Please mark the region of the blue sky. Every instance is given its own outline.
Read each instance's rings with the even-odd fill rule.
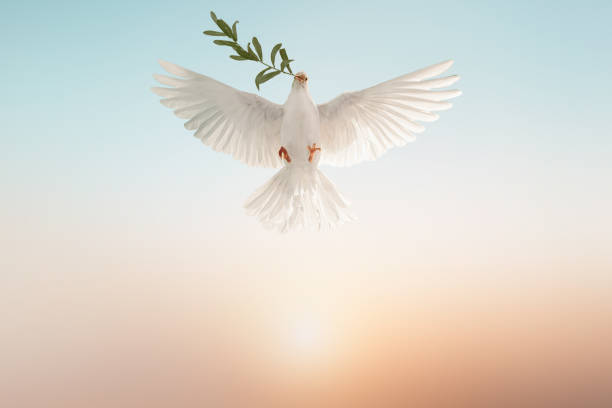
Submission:
[[[1,23],[4,94],[1,111],[2,181],[7,198],[2,202],[4,222],[24,236],[19,247],[32,238],[34,248],[46,248],[59,231],[72,237],[88,231],[85,241],[98,242],[101,231],[117,233],[131,229],[141,243],[142,226],[148,225],[146,237],[162,248],[167,230],[190,230],[195,239],[211,233],[231,242],[233,235],[265,237],[260,242],[275,246],[278,238],[259,231],[259,226],[241,212],[244,199],[273,173],[269,170],[251,169],[198,143],[148,89],[155,84],[150,74],[161,71],[156,59],[167,59],[247,91],[256,92],[252,80],[258,68],[254,63],[230,61],[226,49],[214,46],[200,31],[212,27],[208,12],[212,9],[225,20],[238,19],[241,39],[257,34],[266,50],[282,40],[298,68],[309,72],[314,100],[324,102],[344,91],[358,89],[449,58],[456,59],[451,71],[463,77],[457,86],[465,93],[415,143],[387,154],[379,161],[345,169],[324,169],[342,192],[352,200],[361,223],[324,237],[301,235],[292,239],[324,245],[329,240],[366,240],[370,230],[415,242],[430,234],[431,251],[473,238],[473,247],[491,246],[488,251],[501,254],[528,238],[552,261],[556,252],[550,245],[571,248],[585,244],[585,253],[607,263],[603,249],[610,222],[606,211],[612,201],[610,189],[612,142],[608,117],[612,55],[609,51],[611,5],[606,2],[558,2],[554,7],[542,2],[375,2],[325,2],[302,3],[252,2],[102,2],[21,2],[2,6]],[[261,96],[283,103],[290,87],[286,77],[264,85]]]

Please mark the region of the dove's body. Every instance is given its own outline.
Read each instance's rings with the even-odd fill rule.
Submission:
[[[291,163],[285,161],[285,165],[307,165],[316,167],[320,159],[320,152],[314,154],[312,162],[309,162],[309,151],[307,147],[315,144],[320,145],[320,122],[318,109],[311,97],[308,88],[295,83],[283,107],[283,118],[280,131],[281,135],[281,145],[286,148],[291,159]]]
[[[379,84],[360,91],[344,93],[327,103],[315,106],[308,89],[307,76],[303,73],[296,74],[289,97],[284,105],[275,104],[251,93],[242,92],[213,79],[164,61],[159,61],[165,69],[179,78],[155,74],[156,80],[170,87],[154,87],[153,91],[163,97],[162,104],[175,110],[176,115],[187,120],[185,128],[196,131],[194,135],[215,150],[225,152],[250,165],[275,168],[282,167],[271,179],[251,196],[245,205],[248,213],[255,216],[266,226],[283,231],[305,228],[310,229],[329,228],[351,219],[346,202],[333,185],[318,168],[319,161],[330,165],[347,166],[363,161],[376,159],[389,149],[414,140],[414,134],[422,132],[425,128],[419,122],[437,121],[436,111],[448,109],[452,105],[445,100],[461,95],[459,90],[437,90],[458,81],[458,76],[435,78],[452,66],[452,61],[443,62]]]
[[[318,229],[329,228],[339,223],[353,219],[348,210],[348,204],[337,191],[334,185],[318,168],[320,157],[320,150],[314,150],[312,157],[309,147],[320,143],[320,122],[318,108],[314,103],[305,83],[295,80],[286,102],[283,106],[283,118],[280,130],[281,145],[289,156],[289,160],[283,160],[284,167],[250,197],[245,205],[249,214],[254,215],[266,226],[284,231],[302,228],[314,228]]]

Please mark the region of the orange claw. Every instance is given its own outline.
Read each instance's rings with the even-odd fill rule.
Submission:
[[[291,161],[291,159],[285,147],[281,146],[281,147],[278,153],[282,161],[283,157],[289,164]]]
[[[310,153],[309,156],[309,162],[312,162],[314,155],[316,151],[321,151],[321,148],[316,145],[318,144],[314,143],[313,142],[312,146],[307,146],[308,149]]]

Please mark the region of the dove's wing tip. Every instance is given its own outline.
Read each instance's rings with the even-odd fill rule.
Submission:
[[[158,62],[161,67],[168,72],[171,72],[172,68],[176,65],[172,63],[163,59],[158,59]]]
[[[161,67],[169,73],[176,74],[175,71],[180,71],[181,69],[182,68],[175,64],[163,59],[158,59],[158,62]]]
[[[166,88],[155,86],[151,87],[150,86],[150,90],[155,94],[159,96],[164,97],[163,90],[168,88]]]
[[[448,59],[438,64],[438,65],[443,66],[445,70],[451,67],[454,63],[455,62],[454,59]]]
[[[155,80],[161,84],[168,85],[167,81],[170,77],[166,75],[163,74],[153,73],[152,76]]]
[[[178,65],[162,59],[157,60],[161,66],[164,70],[170,74],[175,75],[179,77],[187,77],[196,75],[199,75],[194,72],[189,70]]]

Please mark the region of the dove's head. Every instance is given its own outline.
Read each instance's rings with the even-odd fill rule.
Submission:
[[[303,72],[298,72],[295,76],[295,78],[293,84],[294,87],[304,87],[306,88],[308,84],[308,76]]]

